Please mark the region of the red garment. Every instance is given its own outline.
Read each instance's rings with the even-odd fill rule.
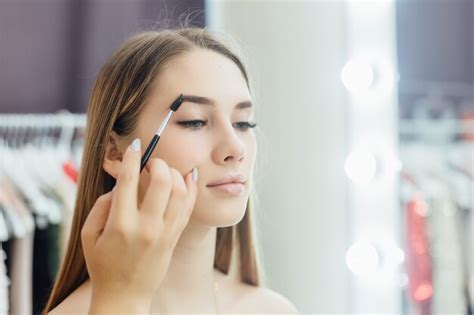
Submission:
[[[417,195],[407,202],[406,209],[407,244],[406,259],[409,282],[408,287],[410,297],[413,302],[420,307],[421,314],[426,315],[431,314],[431,310],[430,305],[433,297],[432,258],[430,254],[426,223],[426,215],[428,210],[426,202],[421,195]]]
[[[63,163],[63,169],[66,174],[73,182],[77,183],[78,173],[78,171],[71,160],[68,161],[64,162]]]

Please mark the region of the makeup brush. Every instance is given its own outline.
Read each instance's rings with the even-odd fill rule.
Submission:
[[[180,93],[180,96],[174,101],[170,107],[170,111],[169,112],[162,122],[160,126],[157,130],[155,134],[150,143],[146,149],[141,159],[140,172],[142,171],[150,157],[159,140],[161,135],[169,120],[170,119],[173,112],[176,112],[181,105],[184,100],[184,95]]]

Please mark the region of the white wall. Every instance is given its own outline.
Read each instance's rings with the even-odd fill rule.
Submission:
[[[260,197],[257,219],[268,286],[288,297],[302,313],[349,313],[349,285],[350,276],[344,262],[349,240],[347,204],[347,184],[344,172],[344,160],[347,153],[347,139],[345,91],[338,76],[345,61],[343,1],[305,1],[301,2],[279,1],[208,1],[206,5],[207,23],[210,29],[230,33],[239,41],[247,57],[251,73],[256,81],[254,95],[257,102],[256,120],[265,140],[259,143],[259,154],[263,161],[256,168],[258,179],[256,187]]]

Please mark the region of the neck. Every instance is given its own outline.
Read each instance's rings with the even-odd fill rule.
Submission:
[[[190,220],[181,235],[174,249],[167,273],[158,291],[156,292],[153,304],[166,311],[175,310],[178,304],[181,311],[190,310],[201,310],[209,312],[214,312],[214,282],[215,276],[214,263],[216,236],[217,228],[200,224]]]

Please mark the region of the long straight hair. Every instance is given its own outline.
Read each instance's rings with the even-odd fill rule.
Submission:
[[[43,314],[49,312],[59,304],[78,287],[89,278],[81,243],[80,233],[90,210],[99,196],[111,190],[116,180],[102,169],[106,146],[112,131],[125,138],[136,128],[138,115],[144,107],[150,94],[153,81],[160,75],[160,70],[175,57],[198,48],[208,49],[219,53],[233,61],[240,69],[250,91],[249,77],[241,58],[216,34],[202,28],[189,26],[171,29],[141,31],[131,36],[114,52],[101,68],[95,81],[88,105],[84,146],[72,223],[67,249]],[[240,281],[256,286],[262,286],[265,278],[261,271],[261,266],[254,223],[254,201],[252,192],[247,203],[245,215],[237,225],[217,229],[214,267],[229,275],[229,267],[236,265],[236,274]]]

